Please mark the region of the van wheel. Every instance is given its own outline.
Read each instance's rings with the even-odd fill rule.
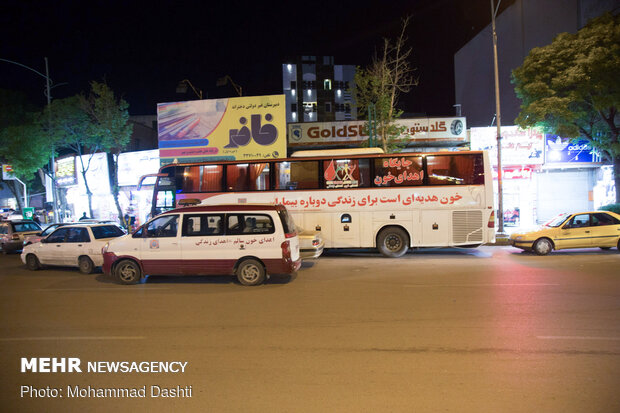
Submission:
[[[534,243],[533,247],[533,251],[538,255],[546,255],[550,253],[553,249],[553,246],[550,240],[546,238],[541,238]]]
[[[36,255],[32,254],[28,254],[26,257],[26,265],[29,270],[35,271],[41,268],[40,263]]]
[[[409,248],[409,238],[406,232],[400,228],[394,227],[382,229],[377,238],[377,247],[380,253],[389,258],[396,258],[405,254]]]
[[[266,275],[266,271],[262,264],[258,261],[254,259],[247,259],[242,261],[237,268],[236,273],[237,278],[241,284],[248,286],[253,286],[258,285],[264,282]]]
[[[88,257],[82,256],[84,257],[80,257],[78,262],[79,266],[79,271],[84,274],[89,274],[93,272],[94,268],[94,264],[90,258]]]
[[[120,283],[128,285],[135,284],[139,282],[141,278],[141,270],[138,264],[133,261],[129,260],[121,260],[114,268],[114,274],[117,278]]]

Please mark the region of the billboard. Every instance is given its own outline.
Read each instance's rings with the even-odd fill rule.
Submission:
[[[161,163],[166,164],[174,161],[183,162],[194,162],[212,159],[243,160],[277,158],[286,157],[286,130],[285,99],[284,95],[257,96],[167,103],[159,103],[157,109],[159,150]]]
[[[502,166],[517,165],[539,165],[543,164],[544,158],[544,135],[542,131],[534,128],[522,129],[517,126],[506,126],[501,128],[502,140]],[[478,127],[470,129],[471,150],[486,150],[490,151],[490,158],[493,166],[497,166],[497,127]]]
[[[321,146],[351,144],[358,144],[368,139],[368,134],[364,127],[366,121],[337,121],[333,122],[317,122],[295,123],[289,124],[289,146]],[[463,143],[467,141],[466,122],[466,117],[451,117],[449,118],[421,118],[399,119],[395,123],[406,128],[401,137],[406,138],[413,144]]]

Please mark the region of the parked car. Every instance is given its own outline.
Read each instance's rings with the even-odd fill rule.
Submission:
[[[50,234],[59,227],[71,224],[72,223],[54,223],[47,226],[44,230],[33,235],[25,236],[23,241],[23,245],[25,246],[33,243],[38,242],[43,238],[44,238]]]
[[[41,231],[41,227],[36,222],[29,220],[21,220],[17,221],[4,221],[0,222],[0,248],[4,254],[22,249],[24,237],[35,234]]]
[[[24,246],[21,256],[22,262],[31,270],[37,270],[43,266],[50,265],[78,267],[81,273],[89,274],[94,271],[95,267],[100,267],[103,263],[102,248],[109,240],[126,234],[116,224],[73,224],[59,227],[39,242]]]
[[[298,227],[297,232],[299,240],[300,255],[302,259],[315,259],[319,257],[322,253],[324,248],[324,240],[323,240],[320,232],[314,231],[304,230]]]
[[[598,247],[604,249],[616,247],[620,250],[620,215],[607,211],[596,211],[592,212],[564,213],[558,215],[533,232],[513,233],[510,238],[511,246],[534,252],[539,255],[548,255],[552,250]]]
[[[298,270],[301,264],[299,253],[299,243],[294,222],[283,205],[233,204],[231,205],[193,206],[181,208],[166,212],[150,220],[134,233],[111,241],[103,248],[104,262],[103,269],[105,274],[115,276],[121,284],[136,284],[146,275],[235,275],[242,285],[260,285],[268,274],[290,274]]]

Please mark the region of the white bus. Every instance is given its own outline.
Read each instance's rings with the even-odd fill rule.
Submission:
[[[306,151],[286,159],[254,161],[218,161],[167,165],[160,168],[154,190],[152,215],[156,215],[183,204],[264,203],[285,205],[293,216],[297,225],[305,230],[320,231],[325,242],[325,248],[377,248],[384,256],[395,257],[403,255],[411,247],[461,246],[472,247],[495,241],[495,221],[491,166],[488,154],[483,151],[387,154],[356,150],[331,150],[327,151]]]

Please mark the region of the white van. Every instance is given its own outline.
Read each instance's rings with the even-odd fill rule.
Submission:
[[[268,274],[290,274],[298,270],[301,264],[298,239],[294,222],[283,205],[232,204],[230,205],[198,206],[185,207],[169,211],[150,220],[132,234],[110,241],[103,249],[104,260],[103,269],[105,274],[115,276],[121,284],[136,284],[146,275],[235,275],[242,285],[257,285],[262,283]]]

